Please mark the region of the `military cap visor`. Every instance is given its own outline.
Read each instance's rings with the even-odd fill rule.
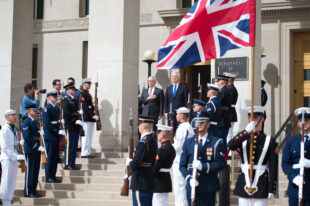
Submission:
[[[7,110],[4,114],[5,117],[11,115],[16,115],[16,111],[11,109]]]
[[[154,123],[154,118],[153,117],[145,116],[140,116],[138,122],[141,123]]]
[[[195,112],[194,114],[194,118],[195,122],[204,122],[209,120],[208,113],[204,111],[199,111],[201,112]]]
[[[73,83],[68,83],[68,84],[64,86],[64,89],[68,90],[69,89],[74,89],[75,91],[75,84]]]
[[[29,105],[25,107],[27,110],[31,110],[35,111],[39,110],[36,104],[32,104],[34,105]]]
[[[225,74],[223,75],[231,79],[235,79],[235,78],[237,75],[230,73],[226,72],[222,74]]]

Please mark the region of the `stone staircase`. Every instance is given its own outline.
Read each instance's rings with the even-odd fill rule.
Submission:
[[[59,163],[57,173],[57,177],[62,180],[62,183],[44,183],[44,170],[42,166],[39,177],[38,192],[43,197],[35,199],[23,197],[24,179],[24,173],[18,172],[15,194],[13,205],[52,205],[77,206],[82,205],[119,206],[132,205],[132,199],[131,194],[127,197],[120,196],[120,189],[122,185],[122,179],[125,169],[125,160],[129,154],[124,151],[108,149],[96,149],[92,152],[96,155],[96,158],[90,159],[81,159],[79,153],[76,162],[80,170],[68,171],[70,170],[63,170],[63,165]],[[285,191],[287,187],[287,179],[283,173],[281,168],[279,165],[279,194],[280,198],[269,201],[269,205],[276,206],[283,206],[288,205],[288,201],[285,197]],[[235,181],[239,173],[240,158],[236,154],[235,169]],[[238,204],[238,200],[231,190],[231,196],[230,205],[235,206]],[[169,205],[174,205],[174,197],[173,193],[170,193]]]

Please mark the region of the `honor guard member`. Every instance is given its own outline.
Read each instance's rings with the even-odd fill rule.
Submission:
[[[157,125],[158,137],[157,135],[158,140],[161,144],[161,147],[158,149],[153,168],[152,168],[155,180],[155,185],[152,203],[153,203],[153,206],[168,206],[169,198],[169,192],[172,192],[172,183],[170,173],[170,169],[173,163],[174,157],[175,159],[176,154],[175,150],[170,141],[173,136],[173,127],[162,125]]]
[[[44,147],[40,146],[40,131],[39,122],[35,119],[40,111],[34,103],[34,105],[30,105],[26,107],[28,115],[28,117],[22,122],[21,129],[22,134],[24,141],[23,147],[25,155],[27,170],[25,174],[25,180],[24,197],[41,197],[37,193],[37,188],[39,172],[40,168],[41,152],[45,151]]]
[[[155,187],[154,176],[152,170],[154,163],[156,155],[157,149],[157,143],[155,139],[152,134],[152,130],[154,121],[154,119],[146,116],[139,116],[139,131],[141,134],[141,138],[136,147],[136,150],[133,159],[126,158],[126,165],[130,166],[132,172],[131,175],[131,179],[130,188],[132,191],[133,202],[133,206],[148,206],[152,205],[152,201],[153,193]]]
[[[73,83],[71,83],[64,86],[65,89],[67,94],[63,101],[63,116],[67,141],[67,144],[65,145],[64,152],[64,169],[73,170],[77,169],[75,165],[75,163],[77,152],[79,133],[80,126],[82,126],[82,123],[80,119],[79,121],[79,114],[78,112],[79,108],[78,103],[78,99],[74,99],[75,92],[75,88]]]
[[[194,98],[193,101],[194,102],[193,107],[193,117],[197,116],[197,112],[200,111],[204,111],[206,108],[207,102],[205,102],[205,101]],[[193,118],[191,122],[191,124],[194,130],[195,130],[195,119]]]
[[[262,80],[261,81],[261,106],[265,106],[267,102],[268,98],[268,96],[264,88],[264,87],[266,83],[266,81]]]
[[[219,137],[223,139],[225,144],[226,145],[227,145],[227,141],[226,140],[229,129],[231,126],[232,115],[230,111],[230,108],[232,103],[232,99],[231,94],[227,87],[228,83],[228,77],[224,75],[218,75],[217,78],[217,85],[220,89],[218,95],[218,99],[220,103],[221,101],[222,110],[222,114],[220,120],[220,122],[218,124],[218,133]]]
[[[12,201],[16,184],[17,171],[18,165],[18,160],[25,160],[25,156],[18,153],[19,144],[18,137],[18,130],[15,126],[16,118],[16,110],[7,110],[4,114],[7,121],[0,132],[0,141],[1,153],[0,157],[2,168],[2,172],[0,190],[0,199],[2,199],[2,204],[5,206],[10,206]]]
[[[233,133],[234,123],[237,122],[237,118],[236,105],[238,98],[238,92],[235,86],[234,87],[234,82],[236,75],[231,73],[225,73],[223,74],[229,77],[228,82],[228,86],[227,86],[229,91],[230,91],[232,99],[230,110],[232,117],[231,122],[231,126],[229,129],[227,139],[227,143],[229,142],[233,135]]]
[[[57,91],[52,91],[47,93],[47,104],[44,109],[42,113],[43,119],[43,129],[44,133],[43,138],[44,136],[45,145],[47,153],[47,164],[45,164],[45,181],[53,183],[59,183],[60,181],[56,179],[57,166],[58,162],[59,154],[60,134],[65,136],[65,130],[59,130],[59,122],[58,124],[60,108],[56,106],[57,100]]]
[[[260,106],[254,106],[254,119],[247,125],[245,129],[239,133],[230,140],[228,145],[231,150],[239,150],[241,158],[241,172],[236,183],[234,194],[239,197],[238,201],[240,206],[251,206],[253,205],[264,206],[268,205],[268,199],[273,198],[276,191],[277,166],[278,156],[277,151],[278,153],[277,144],[274,138],[268,135],[264,134],[263,125],[266,117],[264,108]],[[249,175],[250,167],[250,160],[251,156],[253,160],[253,180],[251,180]],[[253,153],[250,155],[250,148],[251,140],[250,136],[252,132],[254,132],[253,149]],[[251,113],[251,109],[249,106],[248,110],[249,120]]]
[[[194,148],[196,141],[196,137],[188,138],[185,142],[183,146],[183,151],[181,156],[180,165],[180,170],[183,176],[187,182],[186,191],[187,189],[187,195],[188,205],[191,205],[191,189],[196,186],[196,204],[200,206],[208,205],[209,206],[214,206],[215,202],[216,192],[220,190],[220,185],[218,177],[218,172],[222,170],[226,165],[225,161],[225,157],[226,149],[223,140],[217,137],[211,136],[208,133],[208,129],[210,125],[209,120],[205,111],[201,111],[198,118],[195,118],[199,125],[199,131],[196,132],[199,136],[198,156],[199,160],[195,159],[194,161]],[[193,172],[193,168],[196,168],[198,172],[198,180],[192,179]]]
[[[96,156],[91,155],[91,151],[92,139],[94,130],[95,122],[100,119],[99,118],[95,113],[95,109],[93,104],[92,97],[89,92],[89,90],[91,87],[91,78],[87,78],[82,80],[82,89],[80,93],[80,97],[82,113],[83,127],[83,128],[85,132],[85,136],[82,136],[81,154],[81,158],[93,158]]]
[[[174,139],[174,143],[173,145],[176,152],[176,156],[173,163],[173,184],[175,199],[175,206],[188,206],[188,204],[186,194],[186,182],[179,169],[179,165],[182,152],[183,145],[185,140],[194,136],[195,135],[194,131],[192,127],[188,121],[189,121],[190,110],[188,108],[182,107],[177,110],[177,114],[176,118],[179,123]]]
[[[287,192],[289,199],[289,206],[294,206],[298,205],[298,197],[299,187],[302,183],[302,178],[300,175],[300,166],[303,165],[304,167],[303,186],[303,190],[302,197],[304,206],[309,206],[310,204],[310,152],[310,107],[303,107],[295,110],[295,115],[298,116],[298,126],[300,130],[300,133],[287,139],[285,146],[283,150],[282,163],[282,168],[284,172],[287,176],[289,181]],[[304,161],[302,162],[300,158],[301,144],[302,117],[302,113],[304,113]]]

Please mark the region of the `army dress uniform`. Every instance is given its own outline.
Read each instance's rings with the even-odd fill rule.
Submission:
[[[300,155],[301,147],[300,149],[301,143],[300,145],[301,139],[301,134],[299,133],[298,135],[290,137],[286,140],[285,146],[283,150],[282,163],[282,167],[283,171],[286,175],[289,181],[287,192],[287,196],[289,197],[289,205],[292,206],[298,205],[298,189],[299,191],[298,184],[297,186],[295,180],[299,175],[300,169],[299,165],[300,161]],[[304,206],[310,206],[310,197],[309,193],[310,189],[310,170],[309,166],[305,166],[304,171],[303,197]],[[310,162],[310,134],[304,134],[304,156],[306,161]],[[306,108],[305,118],[310,118],[310,108]],[[299,112],[304,108],[300,108],[295,111],[295,114],[301,118],[301,114]]]
[[[136,147],[136,150],[133,159],[129,164],[132,172],[131,177],[130,189],[132,190],[133,204],[135,206],[147,206],[152,205],[152,200],[153,192],[155,187],[154,176],[152,171],[152,167],[154,164],[155,159],[157,150],[157,143],[153,137],[151,132],[141,134],[141,138]]]
[[[218,172],[222,170],[226,166],[225,157],[226,149],[222,139],[208,135],[208,133],[204,136],[199,138],[198,154],[199,160],[202,165],[202,170],[198,171],[198,182],[199,184],[196,188],[196,206],[202,206],[206,205],[209,206],[214,206],[215,202],[216,192],[220,190],[220,183],[218,177]],[[194,148],[196,141],[195,135],[194,137],[187,139],[184,144],[180,162],[180,170],[183,176],[187,182],[186,191],[187,189],[187,195],[188,205],[191,205],[191,188],[190,181],[192,177],[193,173]],[[202,114],[206,112],[201,112],[199,119],[196,119],[196,121],[200,121],[204,118],[208,119],[206,114]]]
[[[40,145],[40,132],[39,134],[40,129],[39,122],[31,117],[28,116],[22,123],[21,127],[23,139],[24,139],[24,143],[23,147],[25,155],[26,160],[27,170],[25,174],[25,181],[24,196],[27,197],[37,197],[37,188],[39,172],[40,168],[41,152],[39,151]],[[26,108],[28,109],[37,110],[36,105],[31,105]]]
[[[154,165],[152,169],[153,171],[155,181],[155,185],[152,203],[153,203],[153,206],[168,206],[169,198],[168,200],[169,194],[167,193],[172,192],[172,184],[170,172],[170,169],[173,163],[176,154],[175,150],[170,141],[171,140],[166,140],[161,143],[161,147],[158,149]],[[162,125],[158,125],[157,127],[159,131],[171,131],[172,133],[173,128],[171,127]]]
[[[67,144],[65,145],[64,152],[64,165],[66,169],[75,169],[75,163],[77,152],[80,125],[77,124],[77,120],[79,120],[79,115],[78,111],[79,109],[78,104],[78,100],[73,97],[69,95],[64,98],[63,103],[63,116],[67,141]],[[74,87],[74,83],[70,85],[65,85],[66,89]]]
[[[43,119],[43,124],[44,136],[43,134],[47,155],[47,162],[45,165],[45,181],[48,182],[58,182],[56,179],[57,166],[59,159],[59,146],[60,142],[59,127],[59,114],[60,110],[58,106],[48,103],[45,107],[42,113]],[[57,93],[55,92],[48,92],[47,96],[51,95],[57,97]]]
[[[268,205],[268,198],[269,194],[275,194],[276,190],[278,161],[277,146],[275,139],[268,135],[267,135],[262,131],[254,132],[253,151],[252,155],[253,163],[253,178],[252,185],[249,174],[250,162],[250,146],[251,142],[250,135],[245,129],[235,136],[230,140],[228,145],[231,150],[237,150],[240,152],[241,160],[241,165],[240,174],[238,177],[235,188],[234,193],[237,196],[239,196],[239,205],[256,205],[263,206]],[[258,109],[254,108],[254,114],[259,114],[263,115],[264,110],[260,107]],[[249,115],[251,113],[251,109],[249,107],[248,111]],[[253,191],[248,190],[250,187],[254,188]]]
[[[179,165],[182,152],[183,145],[186,139],[193,137],[195,133],[193,128],[189,122],[181,122],[183,123],[179,123],[179,125],[176,131],[173,144],[176,154],[176,156],[173,163],[173,187],[175,199],[175,206],[188,206],[187,198],[186,193],[186,182],[179,169]],[[189,114],[190,110],[186,108],[182,107],[177,110],[177,113],[185,113]]]
[[[16,184],[17,171],[18,167],[18,160],[24,159],[24,156],[18,154],[19,143],[18,138],[18,129],[13,125],[6,123],[0,132],[0,141],[1,153],[0,157],[2,168],[2,172],[0,188],[0,199],[2,199],[2,204],[5,206],[11,205],[11,201],[13,197]],[[15,114],[16,116],[16,111],[12,110],[8,110],[5,112],[5,116]]]
[[[92,97],[88,90],[82,89],[80,93],[80,98],[82,113],[83,128],[85,132],[85,136],[82,136],[81,155],[81,157],[86,157],[91,156],[91,148],[93,135],[96,119],[93,118],[97,118],[99,117],[95,117],[95,109],[93,104]],[[91,85],[91,80],[88,78],[82,80],[82,84],[85,83],[90,83]]]

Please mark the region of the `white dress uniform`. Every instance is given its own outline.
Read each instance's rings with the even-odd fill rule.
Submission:
[[[2,199],[2,202],[4,206],[6,206],[11,205],[11,201],[13,198],[16,182],[17,171],[18,165],[18,150],[19,142],[17,138],[18,132],[17,128],[14,128],[14,132],[9,124],[5,124],[0,132],[0,139],[1,153],[0,157],[2,168],[2,173],[0,189],[0,199]]]
[[[194,136],[195,134],[193,129],[189,122],[184,122],[180,124],[179,124],[178,128],[177,128],[174,140],[174,144],[173,145],[175,149],[176,153],[176,155],[175,159],[173,163],[173,186],[175,197],[175,205],[178,206],[188,206],[188,203],[186,195],[186,182],[179,169],[180,158],[182,153],[182,148],[185,140]]]

